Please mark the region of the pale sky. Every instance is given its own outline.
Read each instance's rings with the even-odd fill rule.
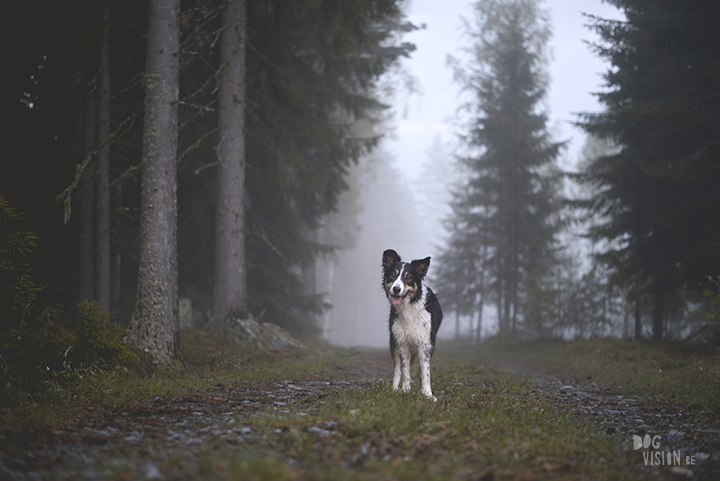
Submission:
[[[404,39],[417,45],[417,49],[409,60],[405,60],[405,66],[418,80],[423,94],[411,97],[407,106],[397,106],[395,133],[384,145],[394,156],[407,181],[413,181],[426,159],[426,152],[435,136],[440,133],[444,142],[454,141],[451,129],[451,120],[461,102],[458,85],[453,82],[451,69],[446,66],[447,54],[459,56],[468,39],[462,36],[461,17],[472,19],[471,0],[411,0],[407,19],[416,25],[426,24],[427,28],[407,34]],[[550,44],[553,57],[548,67],[551,80],[548,96],[546,100],[550,118],[548,126],[556,141],[569,140],[570,144],[561,161],[561,166],[567,168],[575,163],[584,139],[583,133],[569,123],[576,119],[575,112],[598,111],[602,108],[591,93],[602,90],[602,73],[607,70],[607,65],[593,54],[583,40],[596,41],[597,35],[584,26],[588,22],[581,12],[608,18],[620,18],[621,14],[617,9],[598,0],[545,0],[541,5],[549,10],[553,32]]]

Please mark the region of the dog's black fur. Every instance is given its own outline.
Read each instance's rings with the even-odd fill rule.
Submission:
[[[389,322],[391,356],[394,361],[393,389],[410,390],[410,380],[409,367],[415,357],[419,357],[421,374],[421,389],[423,394],[434,400],[430,380],[430,359],[434,351],[437,333],[443,317],[441,306],[436,296],[430,288],[422,284],[429,267],[430,257],[405,263],[394,250],[386,250],[383,254],[383,286],[387,297],[391,304]]]

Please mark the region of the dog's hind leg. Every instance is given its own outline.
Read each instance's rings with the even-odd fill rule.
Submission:
[[[428,350],[421,349],[419,353],[420,374],[421,386],[421,393],[433,401],[437,401],[436,397],[432,393],[431,383],[430,362],[431,354]]]

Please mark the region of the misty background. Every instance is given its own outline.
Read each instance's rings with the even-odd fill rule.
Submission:
[[[380,283],[380,255],[392,247],[407,261],[431,256],[428,280],[446,311],[440,337],[485,338],[489,336],[583,338],[609,336],[639,339],[689,339],[715,325],[712,296],[720,286],[718,167],[718,6],[704,2],[633,0],[330,1],[140,0],[128,2],[76,0],[65,6],[50,2],[12,4],[14,47],[4,96],[12,122],[4,131],[8,170],[0,179],[5,234],[2,240],[5,297],[0,314],[10,319],[2,332],[11,344],[28,321],[43,331],[55,320],[75,330],[82,298],[114,313],[114,322],[178,356],[179,305],[184,329],[214,326],[240,319],[276,324],[299,338],[322,339],[344,346],[386,346],[388,308]],[[151,49],[158,37],[153,8],[172,6],[173,45]],[[162,169],[143,167],[161,139],[165,146]],[[174,82],[165,93],[151,92],[154,77]],[[156,120],[168,132],[151,140]],[[158,102],[168,113],[154,117],[148,114]],[[168,74],[151,73],[153,65],[164,65]],[[161,281],[147,275],[167,270]],[[148,299],[164,309],[153,314]],[[166,220],[152,222],[149,211]],[[162,193],[162,203],[147,196]]]
[[[400,92],[392,99],[393,115],[379,149],[351,174],[357,181],[349,196],[356,200],[353,209],[358,209],[358,227],[355,246],[339,252],[333,267],[335,276],[342,280],[327,286],[333,309],[323,317],[323,333],[331,342],[346,346],[386,346],[388,305],[381,287],[379,252],[392,247],[407,261],[437,255],[447,239],[444,223],[450,215],[450,192],[460,176],[455,158],[458,137],[457,112],[463,95],[447,62],[448,55],[460,56],[470,40],[463,28],[472,15],[472,2],[451,0],[442,4],[428,0],[413,0],[406,9],[408,20],[424,27],[403,37],[418,46],[411,57],[402,61],[402,67],[414,80],[411,88]],[[563,169],[574,172],[585,157],[598,154],[585,151],[586,133],[574,125],[579,112],[598,111],[602,108],[594,94],[601,89],[602,75],[607,66],[588,46],[600,39],[589,27],[585,14],[619,20],[623,15],[617,8],[598,0],[550,0],[541,3],[549,11],[552,36],[549,41],[550,57],[548,68],[550,84],[544,106],[549,113],[552,136],[568,143],[558,160]],[[593,243],[582,236],[584,227],[575,226],[563,233],[565,246],[570,250],[581,271],[590,269]],[[455,337],[458,331],[457,317],[448,311],[439,337]],[[483,337],[497,332],[497,321],[488,309],[488,320],[482,328]],[[468,318],[461,318],[458,332],[469,336],[472,321]],[[431,288],[438,259],[432,261],[428,281]],[[579,187],[569,182],[565,187],[568,195],[576,194]],[[348,204],[341,202],[340,215],[350,215],[342,209]]]

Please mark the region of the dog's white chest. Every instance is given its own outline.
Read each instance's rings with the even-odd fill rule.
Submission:
[[[392,326],[392,330],[398,344],[406,344],[416,348],[430,343],[431,317],[429,312],[425,308],[424,295],[420,302],[412,303],[404,303],[396,307],[398,316]]]

